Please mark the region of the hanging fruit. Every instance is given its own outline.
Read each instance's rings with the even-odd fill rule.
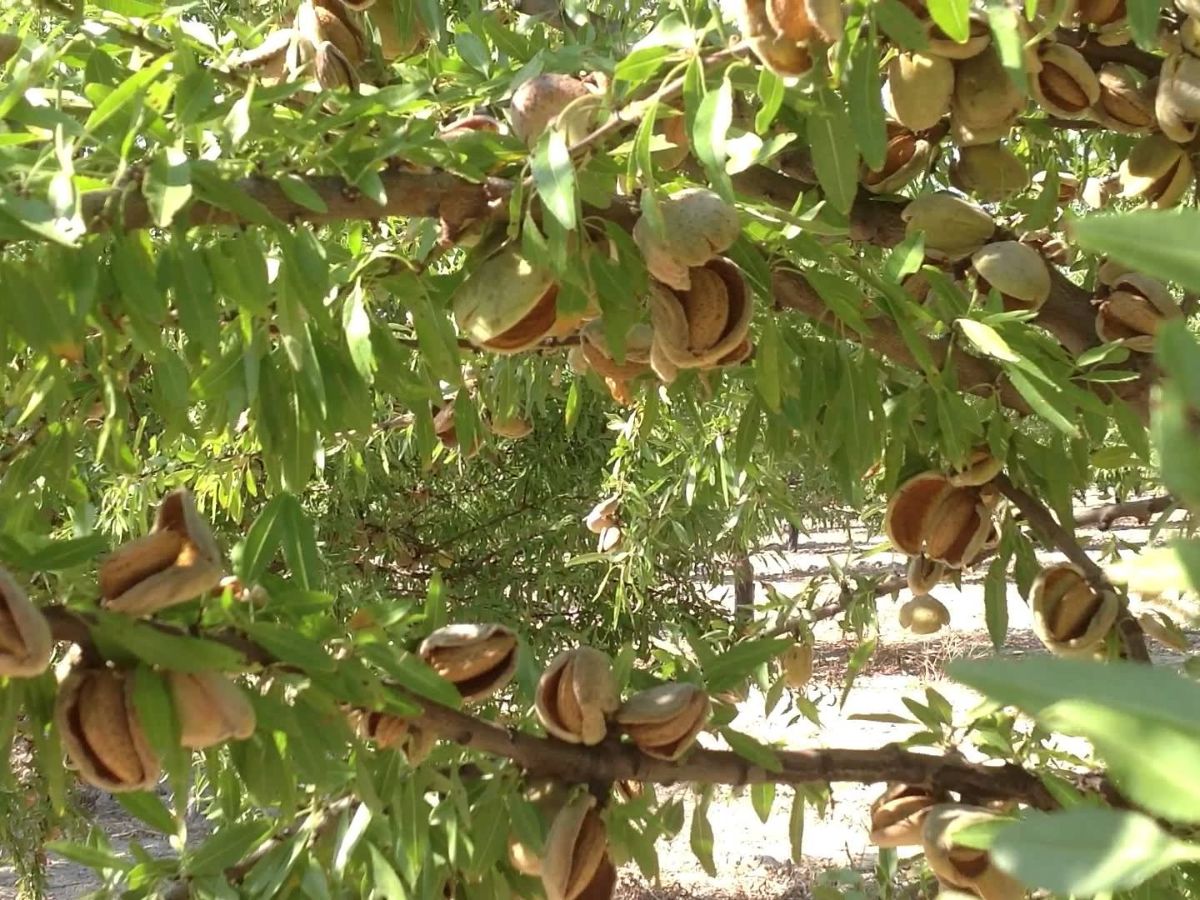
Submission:
[[[113,793],[152,789],[160,777],[160,762],[146,738],[133,698],[133,680],[127,672],[103,668],[74,668],[59,686],[55,704],[56,726],[70,765],[85,782]]]
[[[418,653],[439,675],[454,684],[465,702],[471,703],[486,699],[504,688],[511,680],[516,670],[518,646],[516,634],[510,629],[498,624],[453,624],[437,629],[421,642]]]
[[[100,588],[104,604],[112,610],[132,615],[146,615],[204,594],[216,587],[222,576],[220,553],[208,525],[199,515],[191,492],[183,487],[167,494],[160,503],[153,528],[148,535],[122,545],[101,564],[99,575]]]
[[[540,678],[535,695],[535,710],[539,720],[548,733],[559,739],[570,743],[594,745],[602,741],[607,732],[607,720],[620,706],[610,659],[603,653],[591,647],[581,646],[561,653],[552,660]]]
[[[695,685],[683,683],[669,683],[636,693],[620,707],[615,717],[622,730],[642,752],[649,756],[670,761],[678,760],[688,751],[711,717],[711,703],[707,694]]]
[[[44,615],[30,600],[27,595],[4,569],[0,567],[0,677],[30,678],[39,675],[49,667],[53,650],[53,642],[50,627]]]

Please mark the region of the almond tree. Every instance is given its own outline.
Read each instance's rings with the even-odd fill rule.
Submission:
[[[847,781],[881,785],[865,829],[884,857],[913,845],[942,889],[989,900],[1050,893],[1188,897],[1200,895],[1200,699],[1187,633],[1200,564],[1191,518],[1200,508],[1200,347],[1193,332],[1200,257],[1195,168],[1200,145],[1200,8],[1194,0],[1076,0],[1018,5],[957,0],[787,0],[657,4],[364,0],[37,1],[0,10],[0,381],[6,402],[0,445],[0,726],[14,763],[0,794],[0,839],[30,895],[43,890],[47,851],[91,867],[109,893],[133,896],[611,897],[621,863],[657,874],[656,841],[686,827],[677,783],[697,789],[688,827],[698,860],[712,870],[714,785],[747,785],[760,815],[789,799],[796,857],[804,814]],[[902,626],[936,635],[953,620],[944,586],[981,572],[988,634],[1003,657],[1010,581],[1028,601],[1044,654],[953,663],[949,674],[994,702],[989,710],[954,709],[937,691],[911,700],[912,737],[876,750],[767,746],[730,724],[752,684],[776,715],[821,716],[812,684],[814,625],[831,618],[856,640],[844,691],[876,648],[878,597],[903,592]],[[832,561],[797,597],[756,583],[749,555],[796,531],[860,522],[879,528],[908,564],[889,574]],[[81,806],[76,781],[115,795],[126,811],[172,839],[170,855],[117,847]],[[1129,518],[1155,523],[1159,547],[1088,554],[1076,530]],[[737,616],[711,598],[728,570],[736,582]],[[1093,487],[1120,495],[1114,504],[1077,510]],[[1060,735],[1087,738],[1087,756],[1063,752]],[[1147,636],[1177,651],[1152,660]]]

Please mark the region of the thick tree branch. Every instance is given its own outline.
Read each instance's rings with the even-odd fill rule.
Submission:
[[[839,782],[871,783],[898,781],[958,792],[973,798],[1013,800],[1042,809],[1054,809],[1058,805],[1037,777],[1014,765],[971,764],[955,756],[931,755],[890,747],[873,750],[836,749],[778,750],[779,771],[768,771],[729,751],[697,749],[677,763],[653,759],[613,736],[600,746],[584,747],[505,728],[417,695],[396,684],[388,687],[424,711],[414,722],[463,747],[509,759],[533,776],[557,778],[572,783],[630,781],[660,784],[680,783],[742,785],[757,783],[808,784]],[[43,607],[55,639],[78,643],[86,657],[100,657],[90,635],[91,616],[60,606]],[[269,651],[234,630],[225,629],[202,635],[238,651],[249,664],[264,666],[280,664]],[[1099,776],[1087,775],[1079,784],[1087,790],[1104,793]],[[151,626],[172,634],[183,633],[172,625],[148,621]]]
[[[1056,40],[1078,50],[1095,70],[1105,63],[1113,62],[1126,65],[1147,76],[1154,77],[1158,75],[1163,61],[1161,57],[1141,49],[1131,43],[1115,46],[1108,46],[1098,42],[1095,35],[1084,29],[1076,30],[1061,28],[1056,31]]]
[[[1074,515],[1075,525],[1081,527],[1096,525],[1102,531],[1110,530],[1114,523],[1122,519],[1133,519],[1142,524],[1148,523],[1151,517],[1170,508],[1176,501],[1171,495],[1161,495],[1142,499],[1114,503],[1076,511]]]
[[[1031,413],[1031,409],[1019,393],[1005,381],[998,367],[988,361],[958,351],[953,357],[953,367],[960,389],[979,394],[998,393],[1001,404],[1023,414]],[[777,308],[797,311],[820,323],[830,324],[835,320],[833,314],[799,272],[776,270],[772,275],[772,287]],[[859,336],[844,335],[903,367],[919,371],[919,364],[901,335],[886,322],[871,320],[871,334]],[[949,339],[919,339],[924,341],[931,357],[939,369],[944,368],[951,350]]]
[[[1057,267],[1046,262],[1051,278],[1051,295],[1039,310],[1035,322],[1053,335],[1072,354],[1079,354],[1102,343],[1095,330],[1095,313],[1090,292],[1072,282]],[[855,204],[852,214],[852,239],[862,240],[888,248],[904,238],[904,225],[901,214],[905,204],[875,198],[861,197]],[[1139,374],[1138,379],[1116,384],[1089,384],[1089,388],[1107,402],[1114,395],[1128,403],[1144,422],[1149,420],[1149,391],[1158,374],[1152,357],[1144,354],[1133,354],[1122,366]],[[1017,235],[1007,229],[999,228],[994,240],[1017,240]]]
[[[1126,655],[1132,660],[1149,664],[1150,658],[1140,626],[1129,611],[1126,599],[1113,585],[1100,566],[1091,559],[1072,534],[1059,523],[1045,505],[1028,493],[1015,485],[1005,474],[999,474],[995,480],[996,485],[1003,495],[1019,509],[1025,519],[1044,541],[1054,546],[1081,570],[1095,591],[1115,594],[1122,602],[1117,621],[1117,627]]]
[[[338,176],[309,176],[305,181],[324,202],[326,209],[318,213],[291,200],[274,179],[257,176],[238,180],[233,187],[282,222],[304,221],[315,224],[399,216],[440,218],[449,234],[457,234],[474,222],[503,213],[513,182],[495,177],[477,185],[447,173],[388,171],[381,175],[387,199],[380,205]],[[1052,293],[1036,320],[1075,354],[1098,344],[1090,294],[1073,283],[1051,265]],[[133,187],[86,193],[82,201],[83,216],[91,231],[148,228],[154,223],[146,200]],[[851,239],[887,248],[904,239],[903,204],[865,195],[856,202],[851,215]],[[998,391],[1001,403],[1023,414],[1031,411],[1022,397],[1003,380],[994,364],[962,352],[953,354],[953,363],[963,389],[979,392]],[[806,185],[786,175],[757,167],[738,177],[738,190],[789,207]],[[1127,361],[1144,377],[1118,385],[1096,384],[1093,388],[1106,400],[1112,393],[1125,399],[1143,419],[1147,419],[1154,363],[1148,358]],[[829,312],[822,302],[814,307],[812,292],[790,273],[780,273],[776,278],[777,304],[821,319]],[[894,329],[880,328],[873,337],[853,338],[904,367],[918,368],[905,342]],[[191,225],[245,224],[240,215],[203,201],[195,201],[182,214]],[[587,214],[630,227],[638,214],[636,202],[616,199],[606,208],[589,210]],[[929,342],[930,355],[943,366],[951,347],[947,340]],[[1013,237],[1005,231],[999,237]]]
[[[391,216],[440,218],[455,228],[488,215],[492,204],[502,204],[512,189],[511,182],[493,178],[477,185],[451,174],[386,171],[380,175],[387,198],[383,204],[377,203],[339,176],[307,176],[305,182],[322,200],[327,209],[317,212],[290,199],[275,179],[259,176],[244,178],[230,184],[232,189],[263,207],[268,213],[283,223],[304,222],[322,224],[341,221],[378,219]],[[135,230],[152,227],[154,223],[148,204],[142,195],[131,188],[85,192],[81,202],[84,221],[90,231]],[[198,199],[181,214],[188,225],[245,225],[247,220],[239,214]]]

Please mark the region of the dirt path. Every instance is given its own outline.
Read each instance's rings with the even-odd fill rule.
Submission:
[[[781,787],[766,823],[759,820],[746,792],[719,791],[709,810],[716,837],[714,857],[718,877],[707,876],[690,850],[687,824],[675,839],[659,844],[661,878],[651,884],[632,866],[624,867],[617,896],[623,900],[735,900],[792,900],[812,897],[814,885],[836,882],[840,892],[826,896],[875,898],[879,889],[858,883],[872,878],[878,855],[867,840],[868,810],[881,785],[834,785],[830,807],[824,819],[810,806],[805,817],[802,864],[793,864],[787,826],[793,792]],[[909,597],[881,598],[878,605],[879,629],[877,652],[839,707],[848,656],[854,648],[833,620],[818,626],[815,675],[805,694],[820,712],[820,728],[801,716],[786,699],[768,716],[762,695],[754,691],[742,705],[733,727],[762,741],[792,747],[876,747],[909,737],[920,726],[856,719],[863,714],[889,714],[911,717],[902,700],[906,697],[920,698],[927,687],[941,692],[958,710],[969,711],[976,698],[941,674],[948,660],[992,652],[984,623],[982,585],[969,578],[960,589],[943,585],[934,592],[952,611],[952,625],[935,636],[918,637],[898,628],[897,607]],[[859,532],[850,535],[831,533],[807,536],[800,552],[768,555],[754,560],[757,577],[768,581],[787,596],[805,588],[806,574],[827,568],[830,556],[845,564],[852,544],[859,553],[878,544],[878,538]],[[111,798],[96,795],[96,821],[121,845],[136,840],[152,853],[169,853],[164,839],[131,820]],[[49,895],[54,900],[73,900],[98,886],[85,868],[51,857]],[[1031,631],[1028,607],[1013,586],[1007,594],[1011,636],[1003,652],[1017,654],[1043,652]],[[893,554],[882,552],[854,560],[855,564],[889,569],[901,563]],[[1145,542],[1145,529],[1126,529],[1111,533],[1127,547]],[[11,870],[0,868],[0,900],[16,897]],[[675,794],[684,798],[691,817],[691,792],[681,788]],[[704,734],[705,746],[722,747],[720,740]],[[204,826],[198,822],[192,839],[200,839]],[[921,896],[920,889],[910,889],[905,896]]]

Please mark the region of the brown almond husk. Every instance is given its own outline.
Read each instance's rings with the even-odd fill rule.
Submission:
[[[671,761],[681,758],[693,744],[711,716],[711,703],[707,694],[697,686],[683,683],[668,683],[634,694],[617,712],[616,719],[624,731],[643,753],[653,757]]]
[[[53,640],[50,627],[45,617],[5,569],[0,568],[0,677],[30,678],[39,675],[49,667],[53,650]]]
[[[620,500],[619,496],[611,496],[597,503],[585,518],[585,523],[589,531],[595,534],[601,534],[606,528],[614,526],[617,522],[617,516]]]
[[[940,583],[945,575],[946,569],[945,564],[930,559],[923,554],[919,554],[910,558],[906,573],[907,581],[910,591],[916,596],[927,594]]]
[[[603,378],[619,383],[631,381],[650,370],[649,361],[653,336],[652,328],[641,323],[632,327],[626,335],[624,361],[619,363],[614,359],[605,334],[603,320],[597,319],[588,323],[580,330],[580,348],[587,365]]]
[[[554,658],[541,676],[535,694],[535,710],[539,720],[550,735],[567,742],[594,745],[600,742],[607,733],[607,720],[620,706],[617,687],[608,656],[593,648],[584,646],[564,651]]]
[[[271,31],[258,46],[240,52],[231,57],[229,61],[230,69],[252,69],[260,78],[269,83],[283,79],[288,73],[288,54],[294,52],[294,47],[299,38],[298,33],[292,28]]]
[[[610,896],[616,875],[608,858],[607,835],[603,821],[595,809],[595,797],[584,793],[564,805],[555,816],[548,833],[542,858],[541,875],[547,900],[572,900]]]
[[[180,726],[180,745],[190,749],[202,749],[220,744],[230,740],[244,740],[254,732],[256,725],[255,711],[245,694],[228,678],[216,672],[199,672],[195,673],[169,672],[167,678]]]
[[[190,491],[182,487],[167,494],[160,503],[151,534],[121,546],[101,564],[99,578],[103,602],[110,609],[132,615],[146,615],[207,593],[219,584],[222,576],[220,554],[209,526],[200,516]]]
[[[393,3],[386,0],[381,0],[372,5],[366,12],[366,16],[378,33],[380,54],[385,62],[409,56],[418,50],[428,40],[428,32],[418,16],[413,12],[404,23],[398,21]]]
[[[1118,598],[1112,592],[1098,593],[1091,588],[1081,570],[1068,562],[1048,567],[1039,574],[1032,588],[1033,629],[1045,646],[1054,654],[1065,657],[1089,657],[1098,650],[1115,624],[1120,607]]]
[[[83,780],[112,793],[150,789],[158,782],[160,775],[159,761],[146,739],[132,699],[133,680],[123,671],[98,668],[74,668],[60,685],[55,702],[55,723],[69,762]]]
[[[478,702],[491,696],[504,688],[511,680],[516,670],[518,646],[516,634],[510,629],[498,624],[454,624],[435,630],[420,645],[417,652],[433,669],[453,684],[466,702]]]
[[[956,487],[978,487],[991,481],[1002,471],[1003,462],[992,455],[989,449],[985,447],[979,447],[974,449],[969,453],[966,465],[960,470],[950,476],[950,483]]]
[[[913,598],[901,606],[898,615],[900,626],[916,634],[923,635],[934,634],[950,622],[950,612],[943,603],[930,595],[922,595]]]
[[[952,490],[946,475],[935,471],[927,471],[914,476],[899,486],[889,500],[883,528],[892,545],[900,552],[914,557],[922,552],[928,530],[931,526],[933,517],[945,496]]]
[[[679,292],[659,284],[652,285],[650,296],[651,315],[654,328],[655,352],[659,352],[676,368],[714,368],[739,355],[738,350],[745,344],[754,309],[752,295],[747,289],[741,272],[731,261],[716,258],[704,266],[690,271],[697,276],[691,291]],[[708,346],[692,344],[692,337],[703,334]],[[701,326],[695,324],[698,316],[712,316]],[[726,307],[726,313],[713,312],[720,304]],[[721,320],[719,332],[713,325],[713,320]]]
[[[938,804],[927,812],[922,829],[922,843],[927,864],[943,886],[964,892],[988,900],[1023,900],[1026,890],[1014,879],[994,867],[987,852],[955,844],[954,837],[955,830],[967,825],[995,821],[995,813],[984,808],[958,804]]]
[[[937,803],[937,797],[927,788],[905,784],[893,784],[871,804],[871,829],[869,839],[872,844],[882,847],[919,846],[922,841],[922,827],[929,810]]]

